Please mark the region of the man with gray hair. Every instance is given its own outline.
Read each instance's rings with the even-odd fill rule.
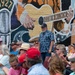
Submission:
[[[47,69],[43,66],[42,61],[41,55],[40,51],[36,48],[31,48],[27,50],[26,63],[29,69],[28,70],[28,74],[26,75],[50,75]]]

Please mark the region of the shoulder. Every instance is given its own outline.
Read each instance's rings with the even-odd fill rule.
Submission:
[[[47,69],[41,64],[36,66],[30,71],[31,72],[27,75],[49,75],[49,73]]]
[[[13,72],[15,70],[11,67],[9,70],[9,72]]]
[[[1,58],[4,59],[9,59],[9,56],[7,55],[5,55]]]
[[[69,74],[71,75],[75,75],[75,73],[73,72],[71,73]]]
[[[42,32],[41,32],[40,35],[44,33]]]
[[[48,30],[46,32],[50,34],[52,34],[54,33]]]
[[[12,68],[10,68],[8,74],[8,75],[12,75],[10,74],[14,73],[14,69]]]
[[[9,59],[9,55],[4,55],[3,58]]]

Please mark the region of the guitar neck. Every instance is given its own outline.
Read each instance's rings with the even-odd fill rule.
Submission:
[[[67,17],[67,14],[68,10],[66,11],[62,11],[62,12],[51,15],[50,15],[43,17],[44,22],[55,21],[62,19]]]

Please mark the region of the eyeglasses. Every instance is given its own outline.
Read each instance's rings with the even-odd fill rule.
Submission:
[[[27,51],[24,49],[20,49],[20,51]]]
[[[75,61],[71,61],[71,63],[75,63]]]

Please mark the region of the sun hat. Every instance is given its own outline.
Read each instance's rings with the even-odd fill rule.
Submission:
[[[21,48],[20,46],[19,50],[23,49],[24,50],[28,50],[30,48],[30,44],[28,43],[22,43]]]

